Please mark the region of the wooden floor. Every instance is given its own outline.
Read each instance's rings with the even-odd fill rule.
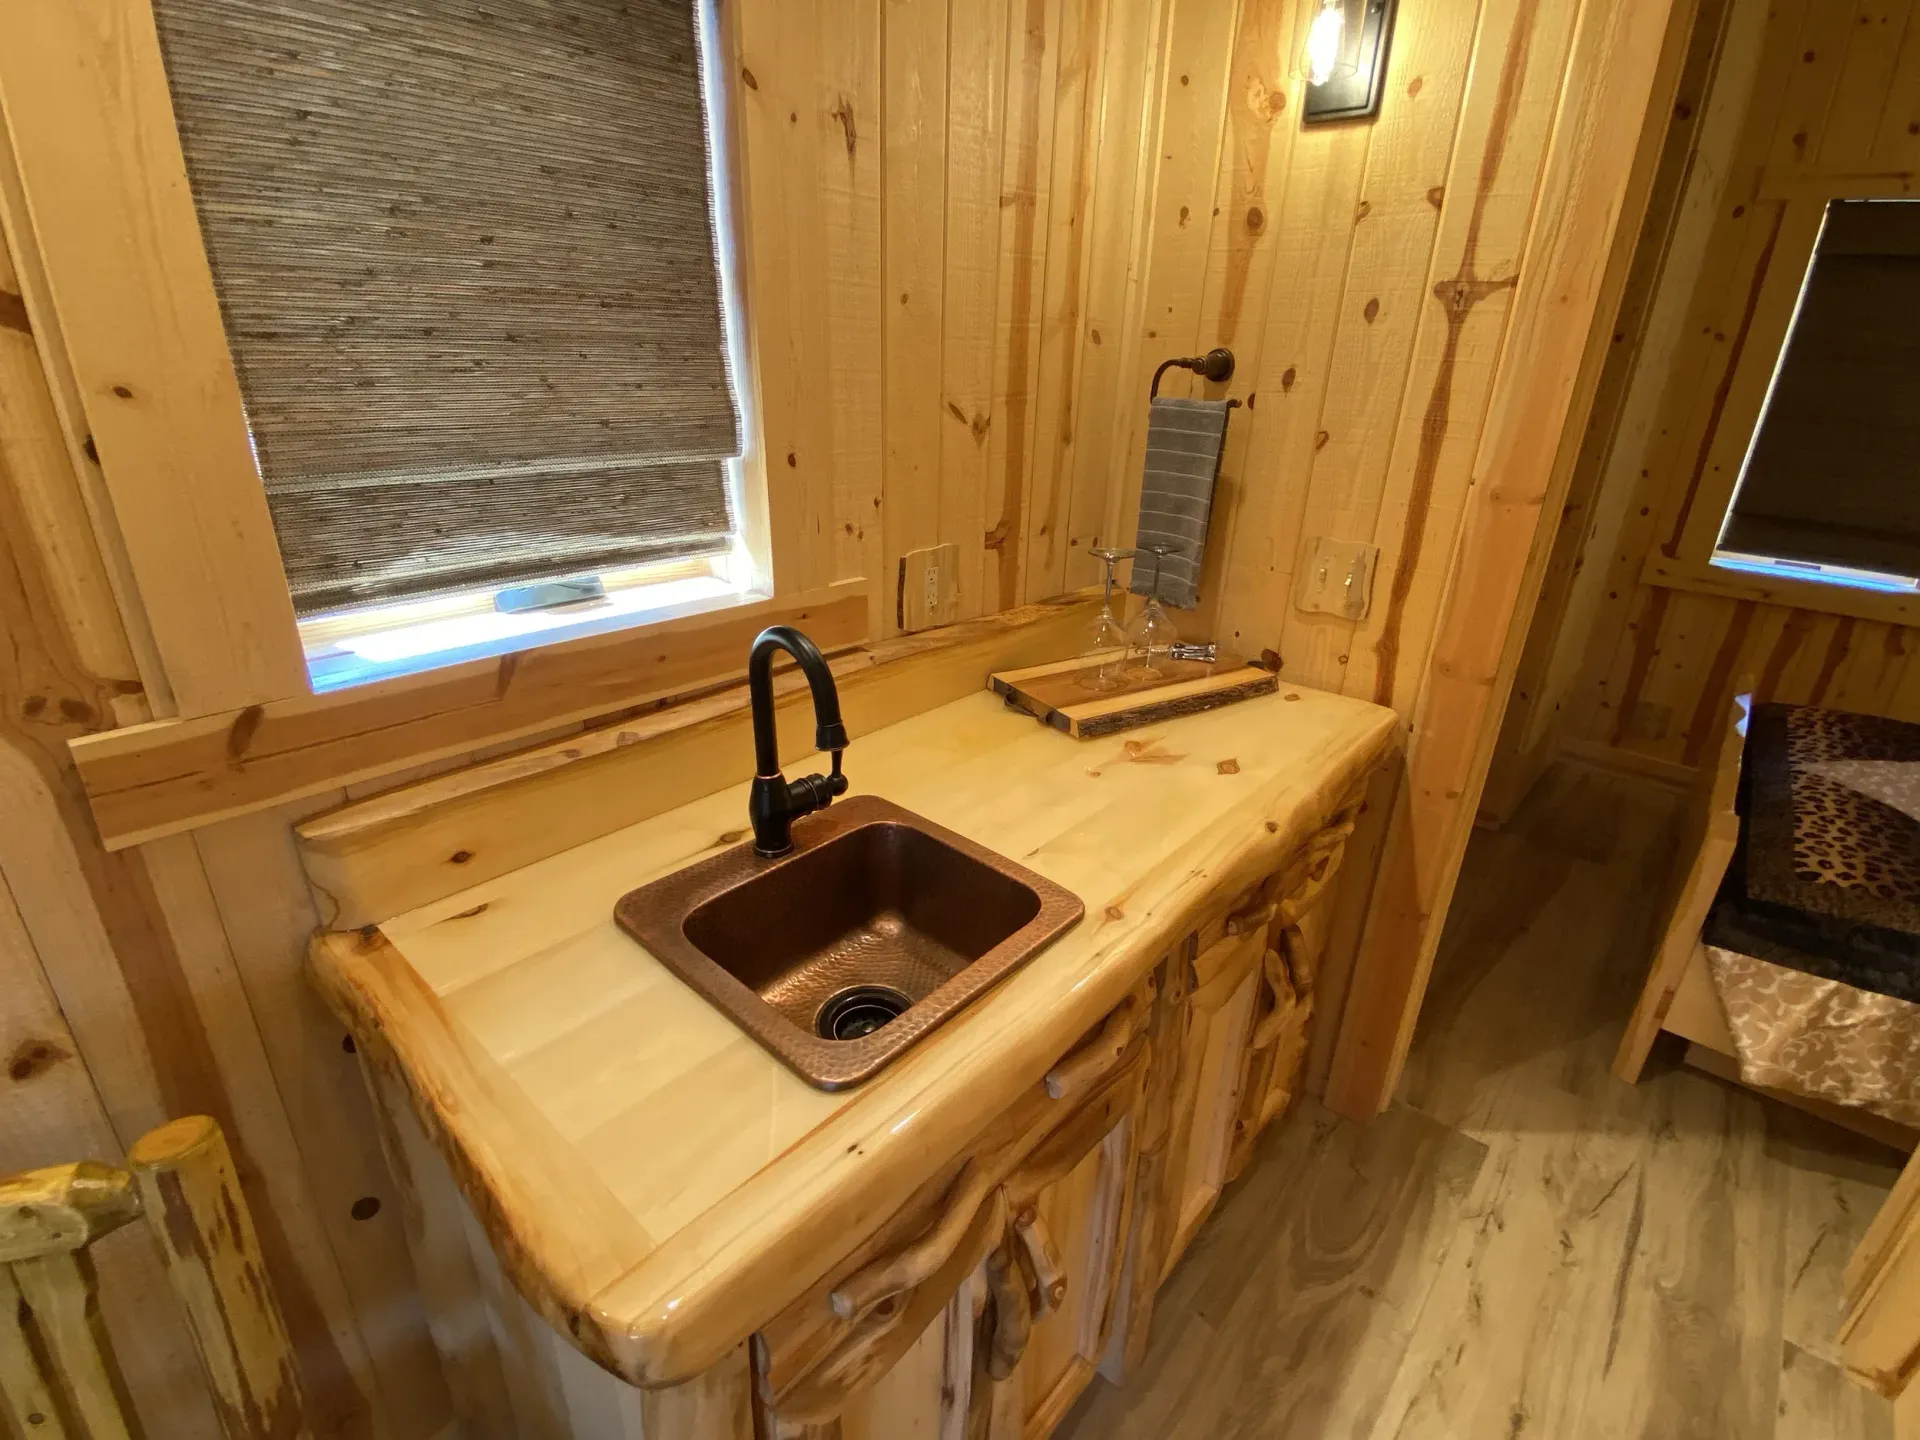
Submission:
[[[1897,1154],[1660,1058],[1638,1088],[1613,1080],[1607,1067],[1649,954],[1652,898],[1670,862],[1673,796],[1646,784],[1567,765],[1554,768],[1505,831],[1475,836],[1400,1099],[1378,1123],[1357,1127],[1307,1103],[1276,1128],[1162,1294],[1146,1367],[1123,1391],[1098,1380],[1057,1433],[1064,1440],[1520,1440],[1656,1440],[1886,1440],[1891,1411],[1834,1368],[1832,1339],[1843,1263],[1901,1166]]]

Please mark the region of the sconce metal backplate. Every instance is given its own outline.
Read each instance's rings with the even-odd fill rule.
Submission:
[[[1303,124],[1371,117],[1379,111],[1398,0],[1342,0],[1348,15],[1348,40],[1335,73],[1322,85],[1306,85],[1303,109]],[[1364,11],[1357,27],[1352,20],[1355,9]]]

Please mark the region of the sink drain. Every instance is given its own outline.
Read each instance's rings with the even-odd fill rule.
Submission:
[[[911,1001],[908,996],[890,987],[875,985],[858,985],[838,991],[821,1006],[816,1018],[816,1031],[823,1038],[843,1041],[859,1039],[874,1033],[909,1008]]]

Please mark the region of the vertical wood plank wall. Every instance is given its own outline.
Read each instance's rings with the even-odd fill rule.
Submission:
[[[1640,583],[1641,564],[1663,537],[1654,531],[1664,502],[1693,483],[1712,446],[1729,378],[1742,356],[1745,327],[1785,201],[1762,194],[1761,172],[1786,160],[1802,175],[1920,170],[1920,4],[1899,0],[1725,0],[1724,32],[1710,68],[1702,71],[1705,105],[1682,156],[1688,172],[1675,214],[1654,217],[1641,247],[1650,272],[1635,352],[1620,368],[1618,405],[1610,424],[1589,432],[1580,463],[1589,483],[1568,515],[1554,551],[1566,583],[1537,612],[1489,791],[1493,819],[1510,810],[1556,745],[1679,780],[1710,756],[1716,727],[1737,682],[1753,677],[1761,697],[1920,720],[1920,633],[1910,626]]]
[[[961,619],[1095,581],[1090,548],[1132,540],[1150,372],[1163,358],[1229,344],[1240,366],[1226,387],[1169,375],[1166,391],[1236,397],[1200,611],[1180,618],[1183,630],[1280,657],[1284,677],[1413,709],[1443,594],[1577,16],[1575,0],[1455,0],[1402,7],[1379,119],[1302,128],[1297,60],[1310,11],[1296,0],[728,0],[742,106],[749,301],[780,583],[798,588],[863,574],[876,579],[875,626],[896,629],[902,554],[942,543],[958,546]],[[1382,548],[1370,616],[1359,624],[1295,610],[1290,600],[1301,545],[1321,535]]]
[[[862,574],[875,580],[875,633],[897,629],[899,560],[912,549],[954,543],[961,619],[1092,582],[1091,546],[1132,538],[1150,370],[1163,358],[1228,343],[1239,355],[1234,414],[1200,611],[1182,629],[1278,657],[1288,679],[1381,700],[1414,717],[1472,488],[1516,284],[1524,270],[1575,37],[1600,0],[1427,0],[1402,4],[1378,121],[1301,128],[1298,62],[1311,0],[720,0],[739,124],[746,304],[779,585],[796,589]],[[304,939],[318,919],[288,827],[346,790],[111,855],[100,847],[65,748],[68,738],[141,718],[145,626],[95,542],[83,445],[60,427],[56,330],[0,246],[0,872],[0,1168],[116,1153],[164,1117],[212,1113],[231,1138],[322,1436],[435,1437],[453,1414],[425,1325],[399,1212],[353,1057],[302,979]],[[124,1237],[102,1254],[107,1306],[151,1437],[199,1437],[209,1424],[187,1338],[149,1246]],[[1358,624],[1302,614],[1290,603],[1298,554],[1314,535],[1380,546],[1372,613]]]

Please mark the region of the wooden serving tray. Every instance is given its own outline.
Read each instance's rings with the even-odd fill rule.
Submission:
[[[1090,739],[1276,692],[1278,681],[1275,673],[1224,652],[1216,662],[1172,661],[1168,675],[1129,682],[1109,692],[1086,689],[1079,677],[1099,665],[1097,657],[1079,656],[1074,659],[990,674],[988,688],[1047,724],[1078,739]]]

